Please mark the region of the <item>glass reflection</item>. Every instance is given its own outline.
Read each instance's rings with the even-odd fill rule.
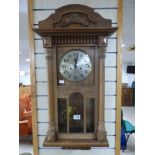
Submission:
[[[68,109],[69,117],[69,130],[71,133],[75,133],[84,132],[84,124],[83,126],[84,120],[83,122],[84,116],[84,99],[82,95],[83,94],[81,94],[77,92],[76,92],[72,94],[71,94],[69,98],[69,105]]]
[[[59,99],[58,100],[58,126],[59,132],[67,132],[67,100],[63,98]]]
[[[93,114],[95,114],[94,110],[95,112],[94,102],[95,104],[95,99],[94,98],[90,98],[89,100],[88,98],[88,103],[86,105],[86,132],[94,132],[94,120],[95,122],[94,118],[95,120],[95,115]]]

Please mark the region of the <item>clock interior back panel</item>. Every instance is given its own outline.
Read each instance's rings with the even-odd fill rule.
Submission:
[[[116,44],[117,42],[116,33],[109,38],[106,56],[105,67],[105,92],[106,90],[105,99],[105,124],[107,132],[107,136],[109,143],[109,147],[107,148],[98,149],[94,148],[90,150],[86,151],[79,150],[75,151],[66,150],[65,152],[59,148],[47,148],[42,146],[48,127],[48,99],[47,76],[47,67],[45,59],[46,54],[46,49],[43,48],[42,44],[42,40],[39,36],[35,34],[35,41],[34,39],[35,45],[36,77],[37,99],[37,114],[38,118],[37,122],[38,126],[37,125],[38,131],[38,139],[39,145],[38,147],[39,155],[48,155],[53,154],[57,155],[61,154],[68,155],[68,154],[72,155],[81,154],[88,155],[98,154],[115,155],[115,147],[116,121],[115,117],[116,111],[116,80],[117,82],[116,76],[117,68],[116,63],[117,53]],[[48,17],[48,15],[52,13],[57,8],[64,5],[69,4],[73,4],[76,2],[73,0],[67,0],[69,1],[64,0],[60,1],[54,0],[34,0],[34,7],[33,5],[34,11],[34,27],[38,27],[38,21],[42,20]],[[105,17],[112,19],[112,25],[117,27],[117,0],[105,0],[89,1],[77,0],[76,3],[81,4],[87,5],[92,7],[99,13]]]

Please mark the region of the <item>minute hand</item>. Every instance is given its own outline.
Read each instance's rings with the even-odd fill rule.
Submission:
[[[78,52],[77,54],[77,58],[74,59],[75,64],[74,65],[75,70],[77,67],[78,56]]]
[[[77,59],[74,59],[75,64],[74,65],[75,70],[77,67]]]

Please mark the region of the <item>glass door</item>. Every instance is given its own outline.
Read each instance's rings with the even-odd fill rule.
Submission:
[[[83,95],[81,93],[77,92],[75,92],[70,95],[68,99],[66,98],[59,98],[58,101],[58,131],[59,135],[62,135],[59,137],[63,137],[67,138],[67,134],[71,139],[71,137],[74,138],[73,134],[74,135],[76,135],[76,138],[80,138],[78,139],[82,138],[77,136],[78,135],[83,136],[89,139],[89,137],[94,137],[95,133],[95,100],[94,98],[90,98],[84,99]]]

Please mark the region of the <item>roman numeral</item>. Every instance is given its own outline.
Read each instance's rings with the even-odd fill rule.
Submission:
[[[62,65],[63,68],[66,68],[66,65]]]
[[[85,64],[88,68],[89,68],[89,64]]]
[[[68,54],[68,58],[71,58],[71,54]]]
[[[84,78],[84,75],[82,74],[80,74],[81,78]]]
[[[66,70],[64,70],[64,74],[68,74],[68,71]]]
[[[71,78],[71,74],[70,73],[68,77]]]
[[[69,62],[69,59],[64,59],[64,62]]]
[[[74,76],[74,80],[77,80],[77,76]]]

